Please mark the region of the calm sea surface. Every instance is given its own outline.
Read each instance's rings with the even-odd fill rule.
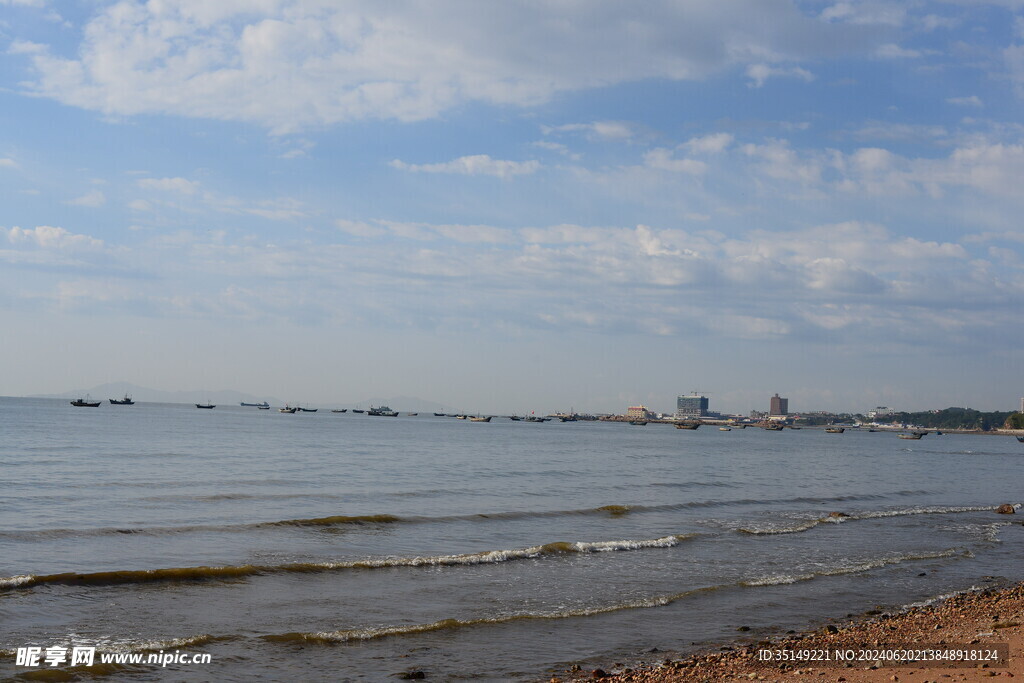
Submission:
[[[1011,437],[944,435],[906,442],[891,433],[698,429],[585,422],[532,424],[501,419],[479,423],[429,416],[387,418],[328,412],[288,414],[229,405],[206,411],[170,403],[77,408],[59,400],[0,399],[0,678],[31,671],[14,663],[17,647],[99,646],[100,651],[209,653],[213,662],[200,665],[94,667],[88,674],[126,680],[394,680],[393,675],[422,669],[429,679],[539,680],[576,662],[595,665],[653,659],[733,639],[819,625],[831,617],[929,600],[951,592],[1023,579],[1024,525],[993,508],[1022,500],[1024,446]]]

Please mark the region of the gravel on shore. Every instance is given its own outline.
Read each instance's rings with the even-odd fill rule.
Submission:
[[[873,614],[862,620],[839,625],[831,624],[809,633],[779,637],[753,644],[742,644],[677,660],[667,660],[657,665],[612,670],[573,668],[551,679],[552,683],[589,680],[638,683],[659,683],[681,681],[755,680],[760,681],[814,681],[855,683],[885,681],[952,683],[1024,676],[1024,583],[1010,588],[986,590],[959,594],[933,605],[911,608],[895,614]],[[882,651],[880,645],[900,651],[931,646],[940,650],[964,645],[990,653],[999,644],[1005,645],[999,661],[961,663],[954,667],[945,662],[916,662],[894,665],[891,661],[862,659],[840,662],[809,661],[797,659],[765,661],[767,651],[779,658],[821,656],[821,652],[851,651],[859,655]],[[788,651],[794,655],[776,654]]]

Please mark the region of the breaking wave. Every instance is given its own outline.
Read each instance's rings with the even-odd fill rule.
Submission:
[[[909,554],[890,557],[886,557],[804,574],[785,574],[760,577],[741,581],[740,586],[755,587],[792,584],[826,576],[835,576],[865,572],[884,567],[909,562],[958,556],[963,557],[970,557],[974,556],[968,551],[962,551],[955,549],[949,549],[944,551],[916,554]]]
[[[336,562],[313,562],[270,565],[206,566],[79,573],[72,572],[43,575],[19,575],[0,579],[0,590],[22,589],[42,585],[83,585],[104,586],[145,583],[240,579],[259,575],[289,573],[297,574],[349,570],[363,570],[405,567],[447,567],[492,564],[557,555],[615,552],[674,547],[698,534],[679,534],[654,539],[587,542],[556,542],[519,549],[497,550],[465,554],[417,557],[388,557]]]

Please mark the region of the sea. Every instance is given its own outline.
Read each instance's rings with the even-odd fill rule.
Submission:
[[[823,626],[834,620],[935,601],[954,593],[1024,581],[1022,515],[997,515],[995,507],[1022,501],[1024,445],[1007,436],[929,434],[919,441],[899,440],[894,432],[734,429],[678,430],[666,425],[601,422],[516,422],[500,416],[485,424],[426,414],[385,417],[329,412],[285,414],[232,405],[201,411],[190,405],[147,403],[79,409],[65,400],[1,398],[0,408],[0,676],[156,681],[389,681],[423,677],[427,680],[539,681],[572,667],[612,669]],[[94,660],[71,658],[92,648]]]

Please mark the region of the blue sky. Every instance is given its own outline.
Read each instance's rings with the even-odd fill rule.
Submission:
[[[866,410],[872,407],[1014,409],[1024,391],[1024,353],[1021,349],[1024,143],[1024,2],[659,1],[624,3],[609,0],[341,2],[295,0],[103,2],[0,1],[0,394],[48,393],[122,380],[166,390],[230,389],[327,404],[406,394],[475,411],[623,410],[635,402],[670,411],[676,394],[704,390],[719,411],[765,409],[771,393],[790,397],[791,410]]]

